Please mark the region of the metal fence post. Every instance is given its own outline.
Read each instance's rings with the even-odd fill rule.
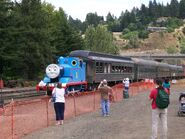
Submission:
[[[11,117],[11,129],[12,139],[14,139],[14,102],[12,98],[11,105],[11,112],[12,110]]]
[[[0,94],[1,92],[0,99],[0,107],[3,108],[4,106],[3,92],[2,91],[4,84],[3,86],[3,81],[1,77],[0,82],[0,91],[1,89]]]
[[[49,125],[49,118],[48,113],[49,115],[48,108],[48,100],[46,98],[46,107],[47,119],[47,128]]]
[[[74,104],[74,112],[76,118],[76,105],[75,94],[73,94]]]

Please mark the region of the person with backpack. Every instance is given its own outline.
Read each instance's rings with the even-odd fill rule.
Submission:
[[[152,108],[152,132],[151,139],[157,139],[158,122],[159,118],[160,119],[162,126],[162,139],[167,139],[167,110],[169,103],[169,93],[167,89],[163,87],[163,80],[159,79],[156,80],[157,87],[151,91],[149,96],[149,100],[152,100],[151,106]]]

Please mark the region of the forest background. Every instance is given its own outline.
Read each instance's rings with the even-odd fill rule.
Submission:
[[[135,7],[130,11],[123,11],[119,17],[115,17],[112,13],[108,12],[105,20],[103,16],[100,16],[96,13],[87,13],[85,21],[83,22],[78,19],[74,19],[65,13],[61,6],[57,11],[52,4],[44,2],[40,0],[22,0],[18,2],[9,0],[0,0],[0,78],[4,80],[5,82],[11,80],[17,80],[22,86],[24,81],[36,81],[33,83],[36,83],[43,78],[45,69],[46,66],[51,63],[55,63],[58,56],[67,56],[71,51],[80,49],[115,54],[119,54],[129,49],[135,50],[143,47],[145,40],[149,39],[154,32],[149,31],[149,27],[156,27],[159,29],[157,32],[159,37],[161,38],[169,35],[169,33],[174,33],[179,27],[181,32],[172,36],[177,40],[175,44],[168,44],[164,47],[167,53],[185,53],[185,36],[184,38],[185,30],[184,24],[185,14],[185,0],[173,0],[165,5],[158,3],[154,0],[150,1],[148,5],[141,4],[141,7]],[[145,48],[153,48],[153,45],[146,44]],[[119,36],[114,36],[115,32],[119,32]],[[165,27],[165,31],[161,31],[159,30]],[[120,41],[125,43],[119,43]]]

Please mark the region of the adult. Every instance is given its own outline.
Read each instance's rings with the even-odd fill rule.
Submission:
[[[163,87],[167,89],[170,94],[170,85],[171,87],[169,79],[165,79],[163,83]]]
[[[149,100],[152,100],[151,106],[152,108],[152,132],[151,139],[157,139],[158,122],[159,118],[162,124],[162,139],[167,139],[167,108],[161,109],[157,107],[156,100],[158,94],[158,90],[164,90],[166,94],[167,93],[169,94],[168,90],[166,89],[162,86],[163,82],[161,79],[160,79],[156,80],[156,82],[157,88],[155,88],[151,91],[149,96]]]
[[[52,93],[52,97],[56,98],[55,99],[54,104],[54,108],[56,116],[56,125],[62,125],[63,123],[64,118],[65,104],[65,96],[64,98],[65,92],[65,90],[66,89],[62,88],[61,83],[58,83],[56,87],[53,89]]]
[[[125,78],[123,81],[124,90],[123,91],[123,98],[128,98],[129,96],[129,89],[130,83],[129,78]]]
[[[104,79],[103,82],[102,80],[98,87],[99,90],[101,94],[101,104],[102,116],[106,117],[104,116],[109,116],[110,112],[110,102],[109,98],[111,97],[109,97],[110,95],[113,96],[113,92],[112,88],[107,85],[107,80]]]

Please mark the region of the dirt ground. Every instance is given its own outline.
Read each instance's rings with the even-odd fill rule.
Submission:
[[[134,96],[117,103],[113,103],[111,106],[111,113],[110,117],[101,117],[99,109],[97,112],[86,114],[64,122],[64,125],[58,126],[51,126],[49,127],[24,137],[23,139],[149,139],[151,134],[151,108],[150,103],[148,99],[149,92],[144,92]],[[177,114],[179,107],[179,103],[178,98],[180,93],[185,91],[185,86],[181,85],[172,85],[171,96],[171,101],[170,105],[168,109],[168,139],[185,139],[185,117],[181,117],[177,116]],[[161,125],[159,123],[159,135],[158,139],[161,139],[161,134],[160,130]]]

